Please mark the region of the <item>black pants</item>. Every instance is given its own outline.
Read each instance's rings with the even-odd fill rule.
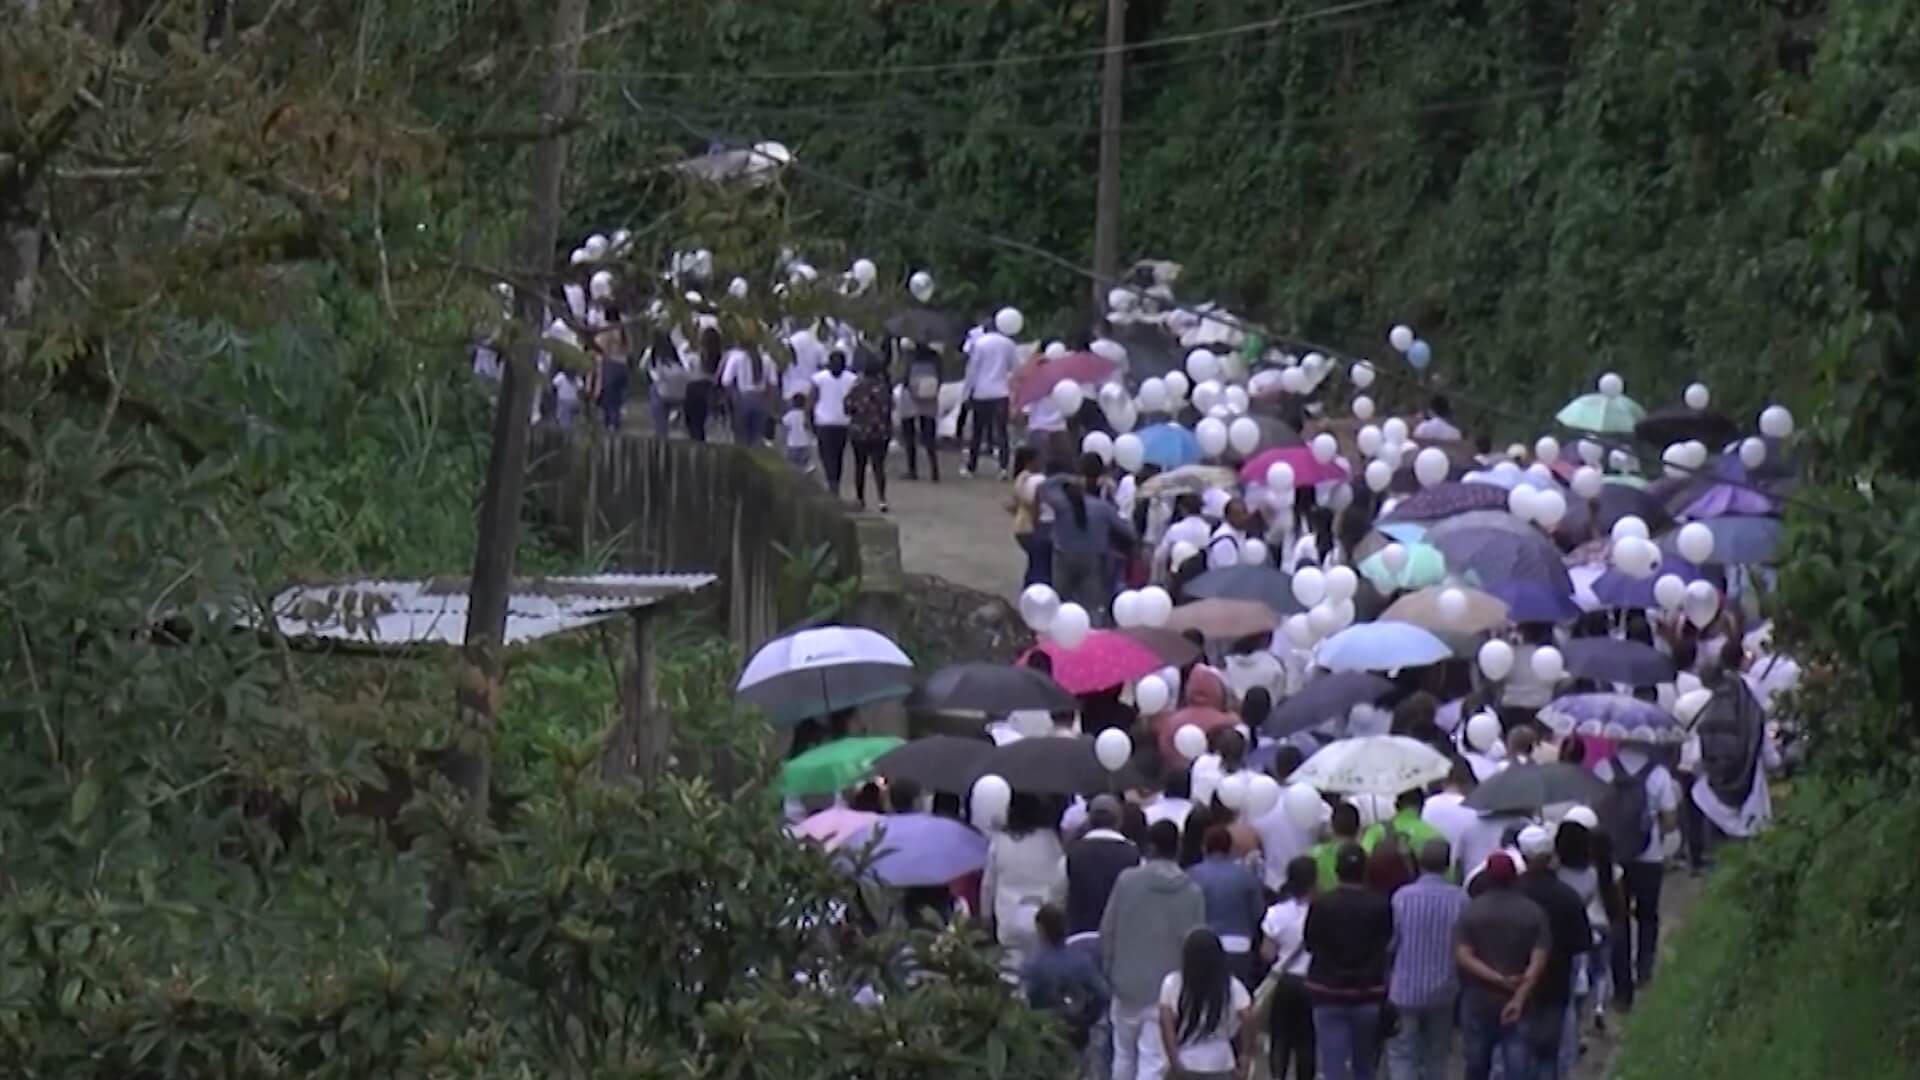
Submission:
[[[1293,1064],[1293,1080],[1314,1080],[1317,1074],[1316,1047],[1312,1005],[1303,979],[1289,976],[1282,979],[1276,988],[1270,1011],[1270,1070],[1273,1080],[1286,1080],[1289,1061]]]
[[[827,486],[834,495],[840,495],[846,448],[848,441],[848,428],[844,425],[832,425],[816,424],[818,450]]]
[[[885,461],[888,448],[888,439],[874,440],[861,440],[853,442],[854,484],[856,499],[865,506],[866,475],[871,469],[877,498],[883,506],[886,501]]]
[[[687,384],[683,406],[683,419],[690,439],[697,442],[706,442],[706,429],[711,407],[713,384],[708,381],[692,381]]]
[[[1645,981],[1652,977],[1657,952],[1660,928],[1660,899],[1665,869],[1662,862],[1633,860],[1623,863],[1621,883],[1629,914],[1627,924],[1615,928],[1612,944],[1612,966],[1615,999],[1624,1009],[1632,1006],[1637,981]]]
[[[936,418],[931,416],[905,418],[902,422],[902,439],[906,454],[907,478],[918,479],[917,450],[924,447],[932,481],[939,482],[939,465],[936,448]]]
[[[984,436],[990,450],[997,448],[1001,471],[1005,472],[1010,468],[1011,458],[1008,429],[1008,398],[976,399],[972,402],[974,412],[974,426],[969,444],[968,471],[977,470]]]

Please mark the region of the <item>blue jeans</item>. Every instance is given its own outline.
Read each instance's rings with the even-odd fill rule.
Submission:
[[[1540,1068],[1524,1022],[1512,1025],[1502,1024],[1500,1016],[1507,996],[1475,987],[1468,987],[1462,995],[1461,1012],[1465,1058],[1465,1077],[1469,1080],[1489,1080],[1496,1056],[1500,1061],[1504,1080],[1540,1080]]]
[[[1388,1070],[1391,1080],[1445,1080],[1454,1024],[1455,1002],[1450,1000],[1443,1005],[1423,1007],[1397,1007],[1398,1029],[1388,1042],[1387,1053]]]
[[[1313,1009],[1315,1036],[1322,1080],[1374,1080],[1381,1010],[1379,1003],[1358,1004],[1316,1004]]]

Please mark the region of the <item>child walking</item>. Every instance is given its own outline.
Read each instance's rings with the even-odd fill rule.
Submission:
[[[793,466],[804,474],[811,474],[814,468],[813,459],[814,435],[809,425],[806,407],[807,403],[805,394],[793,394],[789,401],[789,408],[784,414],[781,421],[785,436],[783,441],[785,457]]]

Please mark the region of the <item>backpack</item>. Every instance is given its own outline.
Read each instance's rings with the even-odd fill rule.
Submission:
[[[1625,862],[1637,859],[1653,839],[1654,818],[1646,780],[1658,763],[1650,759],[1638,773],[1629,773],[1616,754],[1609,759],[1612,777],[1610,784],[1613,790],[1604,825],[1613,843],[1616,859]]]
[[[938,359],[930,355],[923,359],[916,359],[909,363],[907,385],[909,396],[917,402],[933,402],[938,400],[941,380]]]

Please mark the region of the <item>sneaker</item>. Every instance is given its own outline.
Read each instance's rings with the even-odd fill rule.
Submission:
[[[1008,481],[1010,478],[1010,472],[1004,468],[999,471],[999,479],[1002,481]]]
[[[890,512],[889,506],[885,501],[878,503],[878,511],[882,514],[886,514]]]
[[[958,470],[960,478],[969,478],[974,474],[970,467],[963,466]]]

